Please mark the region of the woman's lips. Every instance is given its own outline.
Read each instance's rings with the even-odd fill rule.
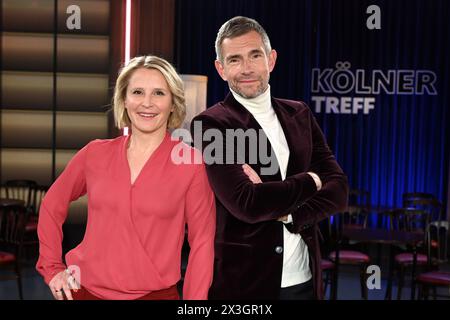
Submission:
[[[159,114],[155,113],[150,113],[138,112],[137,114],[142,117],[145,118],[150,119],[155,117]]]

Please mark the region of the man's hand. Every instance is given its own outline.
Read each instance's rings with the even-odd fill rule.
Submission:
[[[259,176],[248,164],[244,164],[242,167],[244,171],[244,172],[249,178],[252,182],[253,184],[257,184],[262,183],[262,181]]]
[[[262,183],[262,181],[259,176],[249,165],[245,164],[242,167],[245,174],[246,174],[253,184],[257,184]],[[277,221],[285,222],[288,221],[288,214],[277,219]]]
[[[316,184],[317,191],[320,191],[322,187],[322,182],[320,178],[316,173],[312,172],[307,172],[307,174],[309,174],[314,180]]]

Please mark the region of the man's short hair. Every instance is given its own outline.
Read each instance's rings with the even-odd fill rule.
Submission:
[[[269,38],[266,32],[262,26],[255,20],[247,17],[240,16],[236,16],[224,23],[218,31],[215,43],[216,59],[223,63],[222,48],[222,44],[225,38],[234,38],[245,34],[249,32],[254,31],[258,33],[261,37],[264,45],[265,50],[267,54],[271,51],[271,46]]]

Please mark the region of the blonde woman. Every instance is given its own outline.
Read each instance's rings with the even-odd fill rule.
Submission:
[[[130,135],[108,140],[93,140],[76,154],[49,190],[41,205],[38,232],[40,244],[40,256],[36,267],[50,288],[55,299],[179,299],[176,284],[180,280],[181,252],[187,223],[190,252],[183,288],[183,299],[206,299],[212,278],[214,253],[215,211],[214,196],[209,185],[203,164],[176,164],[171,158],[171,150],[176,147],[194,155],[195,150],[179,141],[172,141],[169,131],[181,125],[186,113],[183,83],[173,67],[165,60],[155,56],[135,57],[121,70],[116,84],[113,101],[115,121],[118,128],[130,127]],[[86,193],[88,197],[88,221],[83,241],[62,259],[62,228],[70,203]]]

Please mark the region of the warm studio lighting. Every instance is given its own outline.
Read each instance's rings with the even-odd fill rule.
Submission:
[[[197,115],[206,109],[207,87],[207,77],[199,75],[181,75],[185,87],[186,109],[186,117],[182,127],[189,129],[190,123],[193,117]]]
[[[131,44],[131,0],[126,0],[125,24],[125,50],[124,55],[125,59],[125,64],[129,63],[130,58]],[[123,130],[123,135],[128,135],[129,131],[129,127],[125,127]]]
[[[125,20],[126,18],[125,25],[125,51],[124,55],[125,59],[125,64],[126,62],[127,64],[130,59],[131,43],[131,0],[126,0],[126,9]]]

